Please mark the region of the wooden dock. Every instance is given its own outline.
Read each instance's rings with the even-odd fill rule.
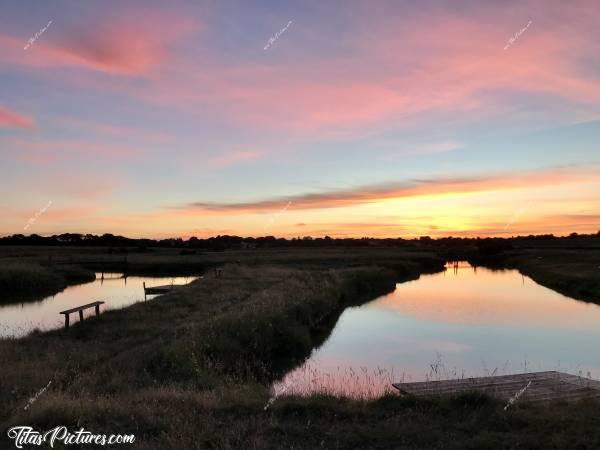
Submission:
[[[166,285],[147,287],[146,286],[145,281],[143,284],[144,296],[145,300],[147,297],[147,295],[152,295],[163,294],[169,292],[179,285]]]
[[[600,397],[600,381],[555,371],[545,371],[510,375],[421,382],[401,383],[396,383],[392,385],[404,395],[420,397],[450,396],[468,392],[482,392],[503,401],[507,401],[529,384],[528,388],[519,396],[518,402],[542,402],[559,400],[568,401],[574,401],[596,397]]]
[[[160,294],[168,292],[174,289],[174,285],[166,285],[158,286],[146,287],[144,282],[144,288],[145,294]]]

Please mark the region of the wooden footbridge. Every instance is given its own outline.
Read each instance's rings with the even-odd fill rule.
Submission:
[[[481,392],[503,401],[508,401],[521,391],[518,402],[545,402],[558,400],[567,401],[574,401],[596,397],[600,397],[600,381],[555,371],[545,371],[510,375],[460,379],[404,383],[394,383],[393,387],[399,390],[401,394],[410,396],[419,397],[453,396],[469,392]]]

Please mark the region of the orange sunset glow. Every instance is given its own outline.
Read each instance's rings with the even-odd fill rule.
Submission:
[[[26,231],[40,235],[107,232],[134,237],[205,237],[227,234],[247,236],[415,237],[422,236],[509,236],[527,234],[596,233],[600,228],[600,164],[597,145],[600,137],[600,65],[596,50],[598,9],[594,1],[550,2],[527,0],[509,8],[500,1],[481,4],[460,0],[461,8],[434,1],[426,7],[384,1],[376,9],[363,2],[351,2],[338,9],[332,5],[220,5],[180,1],[168,8],[160,3],[73,4],[67,21],[58,5],[39,5],[25,16],[19,6],[3,5],[0,57],[3,95],[0,100],[0,150],[3,199],[0,232],[5,235],[22,233],[27,222],[51,200],[52,204]]]

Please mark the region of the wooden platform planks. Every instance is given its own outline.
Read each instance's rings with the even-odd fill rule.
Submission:
[[[152,295],[163,294],[169,292],[178,287],[184,286],[182,285],[173,285],[175,284],[147,287],[146,286],[145,282],[143,282],[144,296],[145,300],[147,297],[147,295]]]
[[[160,286],[144,287],[144,289],[146,294],[156,294],[165,293],[171,291],[174,287],[174,285],[162,285],[164,286]]]
[[[421,382],[403,383],[396,383],[392,385],[403,394],[419,397],[430,397],[444,395],[455,395],[467,392],[484,392],[501,400],[507,401],[531,382],[528,388],[519,398],[519,402],[540,402],[557,400],[574,401],[587,398],[600,397],[600,381],[593,380],[555,371],[547,371],[509,375]]]

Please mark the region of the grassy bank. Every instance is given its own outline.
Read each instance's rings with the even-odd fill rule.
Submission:
[[[253,253],[252,265],[226,264],[222,279],[208,275],[190,285],[150,301],[100,315],[70,329],[31,335],[25,338],[0,340],[0,360],[4,362],[0,382],[0,447],[6,443],[6,428],[26,424],[42,431],[60,425],[103,433],[136,434],[136,444],[128,448],[297,449],[332,448],[596,448],[600,447],[599,402],[545,406],[521,406],[504,413],[503,406],[490,398],[470,395],[452,399],[415,401],[392,395],[369,401],[343,399],[317,395],[279,398],[266,410],[270,382],[308,357],[312,347],[324,341],[343,309],[390,291],[396,281],[415,278],[438,267],[439,259],[423,253],[379,255],[380,266],[359,267],[361,262],[373,262],[374,251],[355,254],[340,253],[324,261],[318,255]],[[27,400],[51,382],[48,387],[26,411]],[[286,261],[271,265],[272,260]]]
[[[32,262],[15,262],[11,261],[0,266],[0,303],[4,303],[16,301],[32,300],[55,294],[70,285],[92,281],[96,278],[94,272],[75,266],[65,265],[48,267]]]
[[[149,248],[145,253],[133,252],[116,254],[105,248],[67,247],[0,247],[0,264],[17,261],[46,265],[51,263],[55,265],[65,264],[76,265],[95,271],[116,272],[125,272],[131,275],[174,275],[197,274],[209,268],[226,264],[242,263],[247,266],[275,265],[307,269],[332,269],[375,265],[396,271],[398,278],[403,280],[407,275],[416,276],[420,273],[443,270],[444,260],[432,252],[402,250],[386,247],[347,248],[339,247],[313,249],[309,248],[293,248],[250,250],[236,250],[217,252],[184,253],[179,249]]]
[[[521,250],[507,252],[497,259],[494,265],[501,267],[508,267],[517,269],[523,274],[528,276],[540,284],[572,298],[590,302],[600,303],[600,250],[574,250],[536,249],[534,250]]]
[[[390,395],[370,402],[321,396],[280,398],[265,411],[269,396],[268,383],[283,370],[303,361],[313,345],[323,340],[319,327],[348,304],[357,303],[392,289],[396,277],[391,271],[373,267],[314,271],[280,267],[226,266],[222,278],[206,277],[176,292],[121,310],[108,312],[65,331],[36,334],[17,340],[0,340],[0,358],[3,362],[3,373],[0,379],[0,419],[3,429],[20,424],[44,430],[60,425],[106,433],[136,434],[136,448],[268,448],[541,448],[595,448],[600,441],[600,428],[596,419],[597,403],[566,405],[554,408],[527,407],[505,412],[500,404],[486,397],[468,396],[447,400],[413,401]],[[25,411],[27,400],[51,381],[49,388]]]
[[[43,429],[60,424],[74,425],[83,420],[90,427],[105,427],[107,420],[119,429],[134,428],[140,431],[140,438],[150,442],[165,431],[151,426],[141,431],[137,422],[149,420],[161,410],[151,411],[144,417],[134,415],[120,419],[110,411],[114,408],[122,408],[130,397],[147,391],[149,400],[158,393],[173,390],[191,391],[213,396],[245,392],[238,400],[242,404],[249,398],[266,402],[268,395],[268,383],[283,370],[303,361],[319,338],[319,324],[348,304],[363,301],[393,289],[396,280],[393,272],[378,268],[363,268],[317,271],[280,268],[226,266],[223,278],[205,278],[153,301],[136,304],[126,309],[106,312],[97,319],[91,319],[70,329],[31,335],[23,339],[0,340],[0,359],[6,363],[0,382],[0,419],[5,427],[20,423],[35,424]],[[51,386],[29,411],[23,411],[21,404],[51,380]],[[177,433],[169,425],[169,433]]]

